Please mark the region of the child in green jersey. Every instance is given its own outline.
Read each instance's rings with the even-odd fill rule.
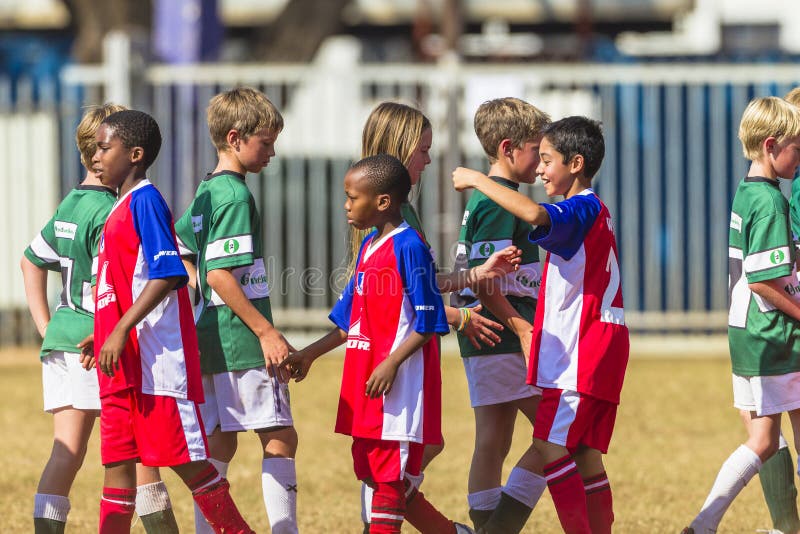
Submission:
[[[788,412],[797,443],[800,438],[800,292],[795,263],[796,254],[789,222],[789,206],[778,186],[778,178],[792,179],[800,163],[800,109],[779,98],[767,97],[754,99],[747,107],[740,123],[739,134],[745,157],[752,162],[747,175],[736,190],[731,211],[729,239],[729,276],[730,286],[729,339],[733,376],[734,406],[749,413],[748,438],[723,464],[699,514],[685,530],[685,534],[715,533],[726,510],[745,485],[778,450],[781,413]]]
[[[272,531],[276,534],[297,533],[296,510],[297,483],[294,459],[298,445],[289,402],[288,372],[278,367],[292,349],[282,334],[273,326],[263,248],[262,225],[255,201],[245,181],[247,172],[260,172],[275,154],[274,144],[283,127],[283,117],[267,97],[255,89],[241,87],[220,94],[211,99],[207,112],[209,131],[219,157],[217,167],[200,183],[194,200],[175,226],[183,256],[193,256],[197,267],[196,288],[200,301],[195,311],[206,402],[199,407],[207,430],[211,461],[224,477],[237,447],[237,432],[252,430],[258,434],[263,452],[261,469],[263,495]],[[201,514],[195,510],[197,532],[210,532]]]
[[[76,141],[86,173],[83,181],[65,197],[52,217],[24,253],[21,264],[28,305],[36,327],[43,339],[41,351],[44,401],[44,409],[54,415],[54,446],[40,479],[34,501],[34,527],[37,534],[63,532],[70,507],[68,496],[73,481],[84,459],[89,438],[100,409],[98,379],[90,349],[82,352],[79,343],[92,333],[95,306],[93,288],[95,282],[98,241],[106,218],[116,199],[116,192],[104,186],[91,170],[91,161],[96,149],[95,133],[101,122],[109,115],[126,108],[113,103],[89,108],[84,114],[76,132]],[[144,467],[140,463],[137,467],[137,486],[136,509],[147,532],[168,534],[178,532],[168,493],[157,468]],[[63,288],[55,313],[51,316],[47,298],[47,274],[49,270],[61,272]]]
[[[541,273],[538,248],[528,240],[529,226],[476,190],[470,197],[465,210],[456,254],[456,270],[482,265],[493,251],[511,245],[517,246],[522,251],[520,268],[503,278],[487,282],[452,297],[451,304],[459,306],[473,306],[480,302],[490,313],[487,318],[498,320],[509,327],[500,334],[500,340],[492,346],[476,348],[459,333],[459,343],[475,417],[476,437],[468,483],[468,500],[471,518],[477,530],[490,518],[495,509],[501,510],[497,517],[512,517],[516,527],[507,525],[511,532],[523,526],[534,504],[546,487],[538,457],[528,456],[513,469],[505,485],[501,483],[502,466],[510,447],[517,412],[521,411],[533,424],[541,390],[526,383],[527,365],[525,355],[531,344],[531,331]],[[504,187],[517,190],[520,183],[534,183],[539,159],[538,151],[542,130],[549,122],[549,116],[530,104],[515,98],[502,98],[483,103],[477,110],[474,120],[475,131],[490,162],[489,177]]]

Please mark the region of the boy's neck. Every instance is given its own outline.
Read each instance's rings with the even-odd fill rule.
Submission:
[[[404,221],[402,215],[398,212],[387,216],[385,220],[375,224],[378,233],[375,239],[376,241],[381,239],[389,234],[401,225]]]
[[[213,172],[214,174],[225,171],[232,171],[240,174],[244,176],[247,174],[247,170],[243,166],[239,160],[230,150],[218,151],[218,163]]]
[[[581,193],[587,189],[591,188],[591,179],[587,178],[582,174],[577,176],[570,188],[564,196],[565,200],[571,197]]]
[[[491,176],[498,177],[511,181],[515,183],[520,183],[520,180],[514,174],[507,163],[501,159],[497,159],[490,167],[487,175],[491,177]]]
[[[85,186],[105,187],[101,180],[91,171],[87,171],[86,175],[80,185]]]
[[[746,177],[763,177],[773,181],[777,182],[778,177],[771,165],[770,165],[758,160],[753,160]]]
[[[143,180],[147,178],[145,172],[137,173],[133,173],[126,178],[120,186],[118,192],[118,198],[121,198],[133,189],[137,185]]]

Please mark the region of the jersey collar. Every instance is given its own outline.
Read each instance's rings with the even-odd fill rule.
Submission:
[[[232,176],[241,180],[245,181],[246,177],[242,174],[234,171],[224,170],[216,173],[208,173],[204,179],[205,181],[210,180],[218,176],[227,175]]]
[[[116,191],[108,187],[104,186],[83,185],[79,185],[75,187],[77,190],[86,191],[93,191],[109,193],[115,196],[118,195]]]
[[[745,177],[744,181],[748,183],[765,183],[774,187],[780,189],[779,185],[777,180],[771,180],[765,177],[757,176],[749,176]]]
[[[499,184],[512,189],[517,190],[519,189],[519,183],[513,181],[508,179],[497,176],[489,176],[490,179]]]
[[[370,242],[364,252],[362,260],[365,260],[372,255],[375,251],[379,249],[391,238],[401,232],[411,227],[409,225],[405,220],[400,225],[391,232],[376,242],[374,240],[374,236],[372,242]]]

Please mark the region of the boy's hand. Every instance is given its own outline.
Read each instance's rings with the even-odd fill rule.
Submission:
[[[521,262],[522,250],[512,245],[495,252],[481,265],[476,268],[477,279],[481,280],[499,278],[517,270]]]
[[[489,347],[493,347],[496,343],[500,342],[500,338],[495,332],[495,330],[499,332],[505,329],[503,325],[486,318],[479,314],[483,306],[479,304],[472,309],[470,320],[461,333],[465,336],[476,349],[481,349],[481,343]]]
[[[375,398],[389,393],[396,375],[397,369],[397,365],[391,360],[387,358],[374,369],[366,384],[365,394],[371,398]]]
[[[270,377],[276,377],[282,383],[288,383],[290,379],[290,374],[289,369],[280,365],[288,356],[290,352],[295,352],[285,338],[277,329],[271,328],[264,334],[258,338],[264,355],[266,367]]]
[[[77,346],[80,350],[80,361],[84,369],[89,370],[95,366],[93,334],[90,334],[80,342]]]
[[[113,377],[115,370],[119,369],[120,365],[119,361],[127,340],[128,334],[124,329],[114,328],[101,349],[96,362],[101,372],[110,377]]]
[[[307,376],[311,366],[315,360],[312,356],[302,350],[292,353],[278,365],[279,370],[284,370],[288,371],[291,377],[294,378],[295,382],[300,382]]]
[[[454,187],[457,191],[462,191],[466,189],[473,188],[478,177],[482,176],[482,173],[463,167],[458,167],[453,171],[452,175]]]

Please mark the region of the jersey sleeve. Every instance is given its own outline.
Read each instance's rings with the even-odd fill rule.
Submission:
[[[350,328],[352,306],[355,283],[354,277],[351,278],[344,290],[338,299],[328,317],[337,327],[347,333]]]
[[[790,206],[790,217],[792,236],[796,248],[800,249],[800,180],[796,179],[792,181],[791,195],[789,204]]]
[[[548,251],[568,260],[574,256],[580,248],[586,236],[594,224],[602,206],[594,195],[577,195],[556,204],[542,204],[550,216],[551,225],[536,227],[529,235],[529,240]]]
[[[515,216],[498,205],[492,202],[482,202],[469,218],[466,239],[470,248],[468,252],[468,267],[471,268],[482,264],[496,251],[511,245],[513,241],[515,224]]]
[[[753,222],[750,226],[746,236],[745,247],[743,251],[743,267],[748,283],[757,282],[789,276],[792,272],[792,265],[794,258],[791,248],[793,244],[784,213],[775,212]]]
[[[434,263],[429,251],[421,240],[404,242],[398,258],[400,274],[403,281],[405,292],[415,311],[415,331],[419,333],[432,333],[445,334],[449,332],[449,326],[447,322],[442,298],[436,283]]]
[[[181,256],[192,261],[196,261],[197,247],[195,236],[193,220],[191,210],[192,206],[190,206],[179,219],[175,222],[175,229],[178,249]]]
[[[217,208],[212,216],[207,243],[205,250],[205,259],[208,271],[221,268],[229,268],[250,265],[254,260],[254,250],[252,221],[249,202],[243,201],[234,201],[222,205]]]
[[[148,265],[148,279],[160,279],[174,277],[182,277],[176,288],[184,286],[189,279],[178,252],[173,230],[171,213],[166,203],[155,188],[141,190],[136,196],[131,198],[130,207],[134,222],[134,226],[141,243],[143,258]]]
[[[38,267],[54,271],[60,271],[60,258],[57,251],[54,227],[57,213],[48,222],[37,235],[24,252],[25,257],[32,263]]]
[[[92,222],[92,228],[89,230],[86,241],[86,245],[88,249],[85,253],[92,259],[90,277],[91,285],[95,287],[98,270],[99,242],[103,232],[105,221],[108,215],[108,211],[104,211],[98,213]]]

